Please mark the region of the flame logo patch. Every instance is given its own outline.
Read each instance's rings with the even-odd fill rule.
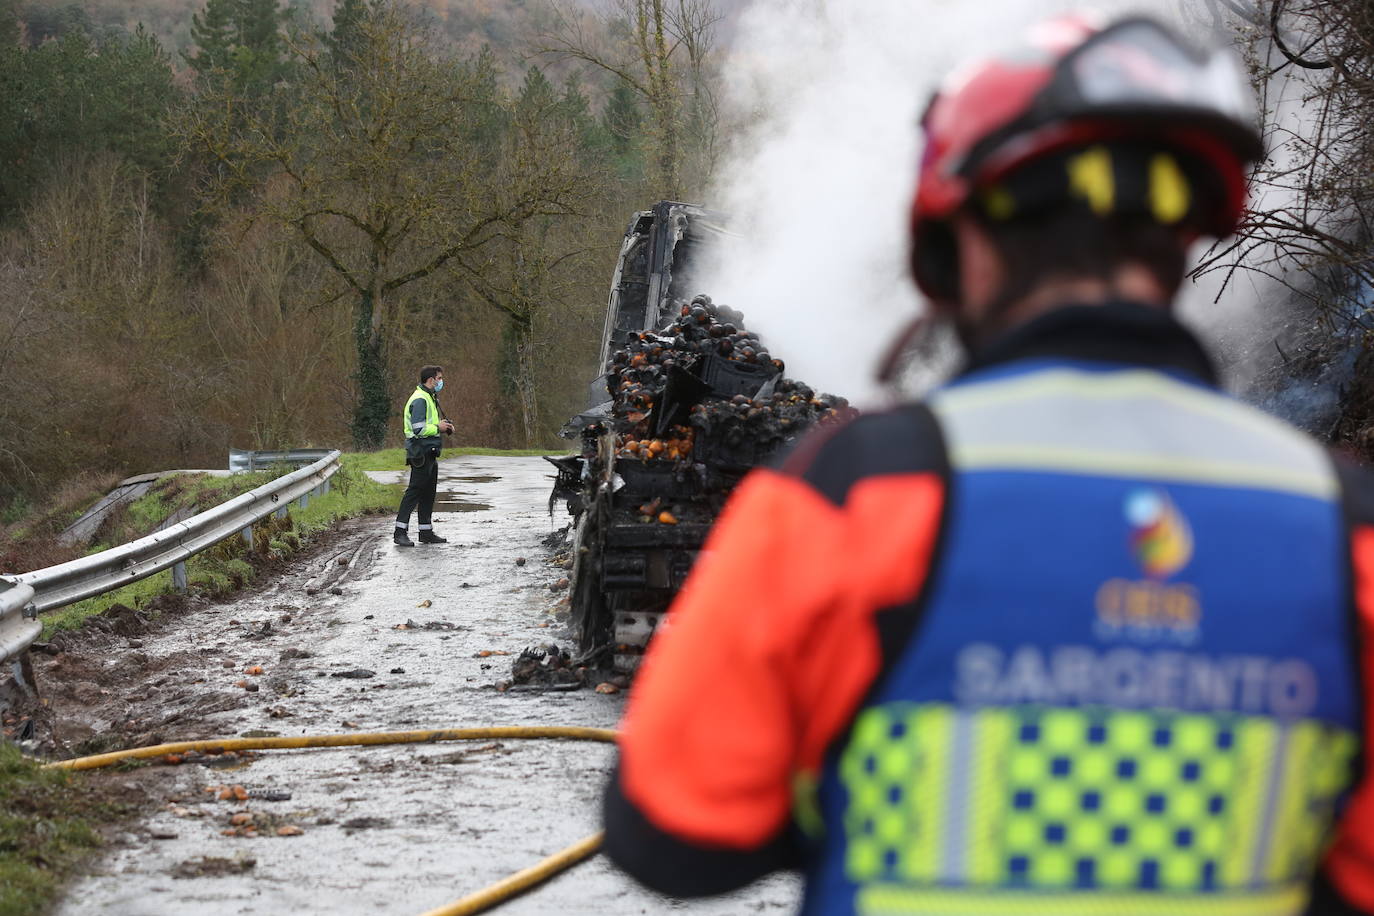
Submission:
[[[1140,489],[1129,493],[1125,503],[1125,516],[1131,527],[1130,543],[1132,552],[1147,576],[1158,581],[1170,577],[1185,567],[1193,557],[1194,543],[1192,531],[1186,519],[1164,490],[1157,489]]]

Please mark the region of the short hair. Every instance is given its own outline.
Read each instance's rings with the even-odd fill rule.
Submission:
[[[429,380],[434,378],[443,371],[443,367],[435,365],[428,365],[421,369],[419,375],[419,384],[422,385]]]
[[[1178,231],[1133,214],[1100,219],[1078,208],[1067,208],[1031,218],[995,223],[980,220],[1004,262],[1006,274],[1000,298],[1010,302],[1025,297],[1049,279],[1070,277],[1094,277],[1108,280],[1121,267],[1132,262],[1146,268],[1171,296],[1180,288],[1186,272],[1187,253]]]

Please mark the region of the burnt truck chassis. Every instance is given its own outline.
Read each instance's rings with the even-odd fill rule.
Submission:
[[[617,457],[616,434],[610,416],[606,373],[591,382],[592,407],[565,425],[562,436],[580,439],[581,454],[549,460],[558,469],[552,498],[566,500],[573,521],[570,605],[583,664],[633,671],[674,595],[684,584],[731,486],[746,468],[713,468],[707,471],[659,468]],[[693,205],[666,201],[635,215],[626,232],[612,283],[601,348],[602,365],[637,332],[651,331],[663,322],[674,299],[686,298],[687,266],[694,254],[724,232],[720,215]],[[673,504],[678,519],[675,524],[646,524],[638,510],[642,502],[657,499]]]
[[[571,609],[579,635],[579,649],[584,657],[595,664],[610,661],[616,670],[633,671],[638,660],[676,592],[682,587],[710,530],[717,510],[712,497],[693,493],[691,488],[658,480],[652,494],[635,484],[634,460],[622,462],[617,459],[613,431],[608,430],[596,436],[595,458],[589,464],[591,475],[582,488],[585,504],[574,525]],[[641,500],[669,498],[682,516],[675,525],[645,524],[636,509]]]

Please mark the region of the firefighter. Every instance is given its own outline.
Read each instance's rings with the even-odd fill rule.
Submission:
[[[1193,240],[1231,234],[1243,211],[1247,167],[1263,154],[1241,77],[1224,57],[1199,55],[1162,24],[1136,17],[1105,26],[1071,17],[1040,26],[1018,50],[963,71],[936,94],[923,121],[926,141],[911,218],[914,280],[968,348],[966,369],[924,401],[869,415],[806,441],[779,469],[757,470],[738,487],[637,676],[604,805],[607,853],[646,885],[679,897],[728,892],[776,869],[802,870],[805,914],[1081,914],[1374,912],[1374,788],[1366,780],[1365,637],[1374,621],[1374,488],[1298,431],[1219,392],[1213,362],[1171,311]]]
[[[452,434],[455,426],[444,417],[435,397],[443,388],[443,367],[430,365],[420,369],[418,386],[408,399],[403,410],[403,419],[407,462],[411,469],[410,480],[401,502],[395,523],[394,544],[405,547],[415,546],[407,534],[411,513],[417,511],[419,532],[418,539],[421,544],[442,544],[448,541],[433,532],[432,515],[438,480],[438,460],[441,450],[441,434]]]

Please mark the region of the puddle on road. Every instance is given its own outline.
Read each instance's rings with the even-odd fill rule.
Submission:
[[[489,504],[464,499],[456,495],[447,496],[440,492],[434,504],[434,511],[459,512],[473,512],[489,510],[493,507]]]
[[[434,507],[435,511],[460,512],[476,512],[490,510],[492,505],[470,498],[472,494],[456,490],[447,490],[441,489],[438,493]],[[440,478],[440,485],[459,483],[490,483],[500,481],[501,477],[493,475],[471,475],[469,476],[445,476]]]

